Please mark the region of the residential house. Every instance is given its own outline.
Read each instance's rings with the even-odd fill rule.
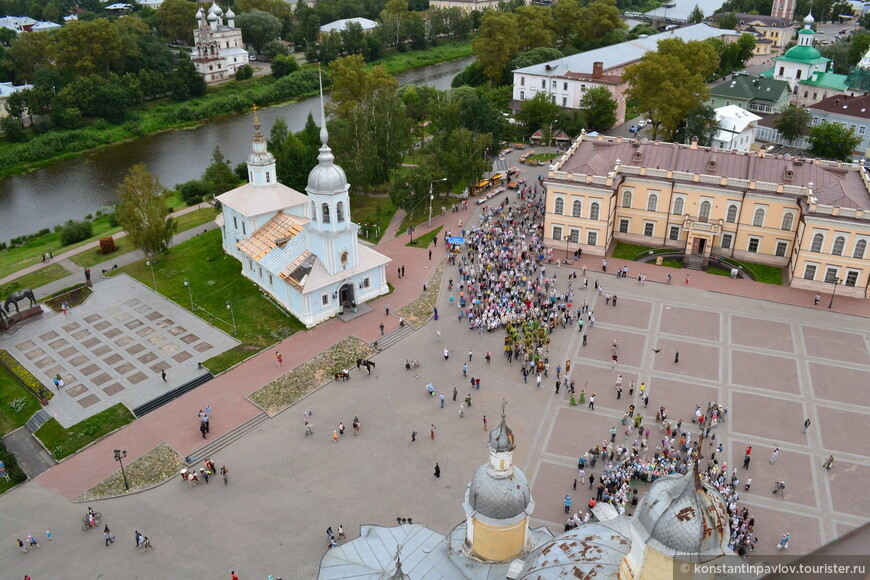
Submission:
[[[429,5],[430,8],[439,8],[443,9],[454,8],[458,8],[465,12],[482,11],[489,9],[496,9],[503,0],[430,0]],[[524,0],[525,4],[530,4],[530,0]]]
[[[763,42],[774,50],[782,49],[790,43],[794,34],[794,23],[792,18],[781,18],[773,16],[755,15],[740,13],[734,13],[738,23],[736,29],[740,33],[748,32],[757,36],[759,42]]]
[[[830,97],[808,107],[808,111],[812,114],[811,126],[815,126],[826,122],[839,124],[854,131],[855,135],[860,137],[861,141],[855,152],[859,155],[867,157],[870,152],[870,114],[870,94],[856,97],[843,96]]]
[[[734,73],[731,78],[710,89],[710,106],[715,109],[723,106],[736,105],[746,110],[761,113],[779,113],[788,106],[791,93],[789,84],[785,81],[751,76],[746,74]]]
[[[755,141],[757,122],[762,118],[736,105],[730,105],[715,109],[717,122],[719,129],[713,140],[713,145],[724,150],[734,150],[748,152]]]
[[[23,90],[33,88],[33,85],[25,84],[16,86],[11,82],[0,82],[0,118],[8,116],[8,112],[6,108],[6,103],[9,97],[14,93]]]
[[[27,16],[5,16],[0,18],[0,28],[7,28],[19,32],[30,31],[32,26],[39,22],[34,19]]]
[[[578,109],[584,93],[592,88],[603,86],[609,90],[617,104],[617,125],[624,122],[626,109],[625,94],[628,88],[622,77],[626,67],[639,61],[647,52],[656,50],[659,41],[668,38],[680,38],[686,41],[699,41],[715,38],[731,40],[737,37],[736,31],[715,28],[704,23],[700,23],[673,29],[664,33],[628,41],[514,70],[513,74],[512,107],[518,109],[522,101],[533,98],[537,93],[545,93],[554,102],[563,108]]]
[[[696,140],[690,145],[663,143],[613,137],[581,135],[566,153],[552,164],[545,180],[546,192],[544,227],[544,245],[557,250],[575,250],[603,256],[614,241],[669,248],[708,262],[722,256],[786,268],[788,286],[829,292],[834,281],[843,287],[837,294],[870,298],[870,263],[867,259],[867,245],[870,240],[870,179],[862,165],[775,156],[699,147]]]

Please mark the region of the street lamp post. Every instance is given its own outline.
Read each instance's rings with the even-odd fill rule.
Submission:
[[[192,296],[192,291],[188,278],[184,278],[184,286],[188,288],[191,306],[191,311],[195,310],[194,309],[194,304]]]
[[[226,306],[227,309],[230,310],[232,319],[233,327],[233,334],[236,335],[236,324],[234,316],[234,311],[232,305],[230,301],[227,301]]]
[[[830,310],[832,307],[834,298],[837,286],[840,282],[840,278],[836,277],[832,281],[834,286],[832,292],[828,307]]]
[[[430,196],[429,200],[430,202],[429,207],[429,211],[428,226],[431,227],[432,211],[432,206],[434,199],[433,191],[434,183],[439,182],[443,182],[447,180],[446,176],[445,178],[436,179],[430,182]]]
[[[114,452],[114,459],[120,464],[121,468],[122,475],[125,487],[125,490],[129,490],[129,485],[126,476],[122,460],[124,458],[127,456],[126,450],[122,451],[117,449]]]
[[[151,260],[146,260],[146,264],[150,267],[152,274],[153,285],[156,292],[156,276],[154,270],[154,262]]]

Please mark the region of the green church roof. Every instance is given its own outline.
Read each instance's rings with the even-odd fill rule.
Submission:
[[[816,72],[810,77],[800,82],[802,86],[804,85],[825,88],[841,91],[845,91],[849,88],[847,75],[834,73]]]
[[[822,62],[829,62],[829,59],[822,57],[820,51],[814,47],[805,45],[799,45],[791,48],[781,57],[780,57],[775,60],[784,60],[803,63],[806,64],[814,64]]]

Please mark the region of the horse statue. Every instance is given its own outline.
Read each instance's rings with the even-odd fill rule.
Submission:
[[[37,303],[32,289],[22,289],[9,295],[4,305],[7,312],[11,313],[10,304],[14,305],[17,313],[21,313],[17,303],[25,298],[28,298],[30,302],[29,308],[34,306]]]
[[[6,318],[8,318],[8,316],[5,310],[1,304],[0,306],[0,321],[1,321]]]

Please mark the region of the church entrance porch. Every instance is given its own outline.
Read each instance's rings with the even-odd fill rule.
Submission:
[[[354,292],[355,292],[354,284],[349,282],[342,285],[339,290],[339,304],[346,310],[356,308],[355,296]]]
[[[356,313],[353,308],[344,308],[341,314],[337,315],[337,318],[344,322],[349,322],[374,310],[367,303],[361,303],[356,306]]]

